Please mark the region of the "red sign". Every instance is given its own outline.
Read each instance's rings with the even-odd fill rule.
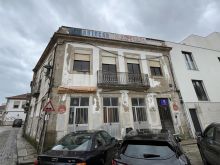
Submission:
[[[58,112],[61,114],[65,113],[66,112],[66,108],[65,105],[60,105],[58,108]]]
[[[48,101],[46,105],[44,106],[43,111],[47,112],[51,112],[56,110],[54,109],[51,101]]]
[[[173,107],[174,111],[178,111],[178,106],[175,102],[173,105]]]

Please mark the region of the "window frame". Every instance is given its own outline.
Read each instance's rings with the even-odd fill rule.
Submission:
[[[192,79],[192,84],[197,97],[199,101],[209,101],[209,99],[206,89],[204,85],[203,80],[198,80]],[[198,87],[197,90],[194,85],[194,83],[195,81],[195,85],[197,83],[201,84],[200,85],[199,89],[200,87],[199,91],[201,88],[204,90],[199,92],[205,94],[203,97],[205,96],[205,99],[200,98],[197,92]]]
[[[103,112],[103,122],[104,124],[111,123],[118,123],[120,122],[119,109],[119,98],[117,97],[104,97],[102,98],[103,104],[103,108],[102,106]],[[104,99],[109,99],[109,105],[104,105]],[[112,99],[116,99],[117,101],[117,105],[113,105],[112,103],[113,103]],[[117,114],[116,112],[117,116],[116,114],[113,119],[113,116],[115,112],[113,111],[116,111],[115,109],[117,109]],[[113,115],[109,117],[109,114]],[[115,121],[112,121],[113,120]]]
[[[150,71],[152,76],[162,77],[163,75],[161,67],[153,67],[153,66],[150,66]],[[158,69],[159,68],[159,70],[158,71],[161,73],[159,75],[156,74],[155,73],[158,73],[155,71],[156,68]],[[152,72],[153,70],[154,72]],[[153,75],[152,73],[154,73]],[[154,70],[153,69],[154,69]]]
[[[184,54],[184,58],[186,65],[187,69],[190,70],[194,71],[198,71],[198,68],[193,55],[192,52],[182,51],[183,56]],[[187,56],[188,54],[189,59],[191,59],[191,61],[190,61],[189,62]],[[192,63],[194,68],[192,68],[192,65],[191,67]],[[191,62],[191,64],[190,66],[190,62]]]
[[[78,123],[74,123],[74,115],[77,115],[75,114],[76,112],[76,108],[87,108],[87,125],[89,121],[89,111],[90,101],[90,97],[83,96],[81,97],[71,97],[70,99],[69,114],[68,124],[71,125],[77,124]],[[81,102],[82,98],[88,98],[88,105],[81,105]],[[74,98],[78,99],[78,105],[71,105],[71,99],[76,99]],[[70,116],[71,114],[72,116],[72,118],[70,121]],[[73,111],[73,115],[72,115],[72,111]],[[73,122],[70,122],[71,121]]]
[[[86,74],[88,75],[93,74],[93,55],[94,51],[93,48],[85,47],[87,48],[79,47],[74,47],[74,45],[72,50],[70,63],[71,67],[69,69],[71,74]],[[87,62],[89,63],[89,67],[86,67],[90,70],[77,70],[73,69],[76,67],[74,67],[75,61],[82,61]],[[89,55],[89,60],[80,60],[76,59],[76,55]],[[77,51],[87,51],[90,53],[80,53]]]
[[[19,109],[21,102],[22,101],[14,101],[13,105],[13,109]],[[19,104],[14,104],[17,102]],[[16,106],[18,107],[15,107]]]

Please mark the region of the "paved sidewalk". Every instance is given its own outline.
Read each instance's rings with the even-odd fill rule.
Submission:
[[[201,156],[199,150],[197,146],[196,140],[194,139],[190,139],[188,140],[184,140],[181,142],[181,146],[182,146],[184,151],[190,160],[192,165],[200,165],[204,164],[202,162]]]
[[[18,165],[27,164],[27,165],[29,164],[33,164],[34,160],[36,159],[37,155],[36,149],[28,142],[26,140],[23,136],[22,138],[22,132],[23,128],[21,128],[18,133],[17,136],[17,149],[18,161]]]

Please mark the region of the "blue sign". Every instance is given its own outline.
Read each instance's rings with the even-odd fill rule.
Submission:
[[[168,104],[168,99],[160,99],[159,104],[162,106],[168,106],[169,102]]]

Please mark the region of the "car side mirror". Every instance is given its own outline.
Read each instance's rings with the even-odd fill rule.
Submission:
[[[202,132],[197,132],[195,133],[196,137],[202,137],[203,136]]]

